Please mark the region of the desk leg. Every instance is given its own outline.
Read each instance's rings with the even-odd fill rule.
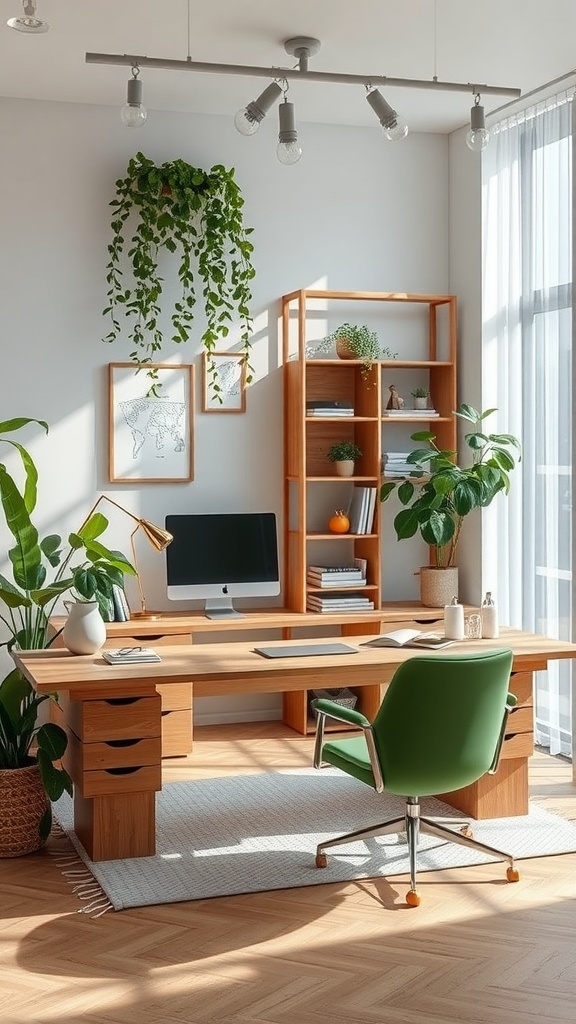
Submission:
[[[155,792],[145,792],[109,795],[88,799],[76,792],[74,799],[74,826],[76,834],[93,862],[155,855]]]

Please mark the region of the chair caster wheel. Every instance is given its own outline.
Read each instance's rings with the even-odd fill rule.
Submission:
[[[518,870],[514,868],[509,867],[506,872],[507,882],[518,882],[520,879],[520,875]]]
[[[316,868],[326,868],[328,863],[327,859],[327,855],[324,853],[318,853],[315,858]]]
[[[474,834],[472,829],[469,824],[465,824],[460,828],[460,832],[464,837],[472,839],[474,838]]]
[[[409,890],[406,895],[406,901],[407,905],[411,907],[415,907],[420,905],[421,900],[420,896],[416,890]]]

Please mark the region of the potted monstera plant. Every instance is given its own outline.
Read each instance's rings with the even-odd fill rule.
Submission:
[[[0,499],[6,527],[14,542],[6,554],[13,579],[0,574],[0,646],[10,651],[16,646],[27,650],[48,648],[55,637],[49,635],[49,619],[58,598],[67,593],[79,600],[105,602],[111,597],[113,584],[123,585],[124,574],[135,574],[135,570],[121,552],[109,550],[99,541],[109,522],[100,512],[91,516],[63,547],[59,536],[52,534],[41,539],[32,519],[37,499],[38,472],[30,454],[21,444],[7,436],[33,423],[48,431],[46,422],[25,418],[0,422],[0,442],[12,446],[20,455],[23,482],[18,484],[5,465],[0,463]],[[0,857],[18,856],[37,850],[45,841],[52,827],[51,801],[57,800],[64,791],[72,792],[72,782],[60,762],[68,744],[65,731],[53,722],[38,723],[38,710],[51,696],[38,693],[15,667],[0,684]],[[51,581],[48,570],[54,570]]]
[[[497,410],[492,408],[481,413],[464,402],[454,414],[474,428],[463,438],[472,458],[466,467],[455,463],[456,451],[438,449],[435,443],[435,435],[427,431],[417,431],[410,437],[420,445],[408,455],[406,461],[415,467],[410,477],[400,482],[387,480],[380,489],[380,499],[385,502],[395,490],[403,507],[394,518],[394,526],[398,540],[410,538],[418,534],[430,546],[431,564],[420,568],[422,604],[434,607],[445,605],[458,591],[456,556],[464,519],[476,509],[489,506],[498,493],[508,494],[510,486],[509,475],[521,457],[521,444],[517,438],[507,433],[490,434],[483,432],[484,421]]]

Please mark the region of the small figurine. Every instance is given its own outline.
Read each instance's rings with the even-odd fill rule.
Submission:
[[[390,397],[385,408],[390,409],[395,409],[400,410],[404,408],[404,399],[399,396],[395,385],[390,385],[389,388],[390,393]]]

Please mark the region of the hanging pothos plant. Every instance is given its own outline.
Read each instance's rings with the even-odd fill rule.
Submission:
[[[180,343],[188,341],[199,295],[196,281],[200,279],[205,322],[201,342],[209,356],[216,348],[219,341],[226,338],[234,320],[240,321],[240,338],[248,384],[253,377],[249,361],[252,320],[250,315],[251,281],[255,274],[251,259],[253,247],[248,237],[253,230],[243,225],[243,198],[232,169],[217,164],[207,172],[178,159],[158,166],[138,152],[129,162],[126,177],[116,181],[116,198],[111,202],[113,239],[108,247],[109,259],[107,266],[108,304],[103,313],[111,316],[112,328],[104,340],[114,342],[122,330],[121,313],[130,326],[129,339],[134,347],[128,357],[138,365],[157,362],[164,338],[160,324],[163,283],[157,260],[162,248],[181,256],[177,271],[181,290],[171,312],[172,342]],[[129,219],[134,212],[138,217],[131,237],[127,241]],[[210,366],[211,381],[217,395],[218,389],[215,366]],[[131,282],[127,283],[124,277],[126,259],[131,273]]]

